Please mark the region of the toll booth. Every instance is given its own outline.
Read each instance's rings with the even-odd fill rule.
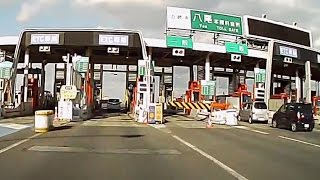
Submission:
[[[36,78],[32,77],[28,79],[28,91],[27,95],[28,99],[27,100],[28,102],[32,102],[32,108],[34,111],[38,109],[39,107],[39,80]],[[23,90],[22,91],[23,93]]]
[[[244,107],[246,103],[248,103],[252,101],[252,93],[248,91],[248,88],[246,84],[240,84],[239,82],[237,91],[231,94],[232,97],[239,97],[240,99],[240,103],[242,109]]]
[[[66,81],[65,82],[66,76],[66,67],[64,64],[63,67],[58,67],[57,63],[56,65],[55,63],[55,73],[54,86],[54,90],[53,95],[54,99],[58,100],[59,98],[58,99],[60,92],[60,88],[61,90],[62,85],[65,85]],[[57,101],[55,103],[57,106]]]
[[[186,92],[186,98],[187,102],[202,102],[204,98],[202,94],[201,93],[201,86],[200,81],[189,81],[188,85],[189,89]]]
[[[314,96],[312,99],[313,108],[314,114],[314,115],[319,116],[320,114],[320,97],[318,96]]]

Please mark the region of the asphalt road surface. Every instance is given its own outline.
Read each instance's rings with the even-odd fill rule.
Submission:
[[[174,117],[165,125],[151,125],[133,123],[127,115],[116,114],[106,117],[101,117],[89,121],[74,123],[44,134],[36,134],[29,128],[0,138],[0,178],[6,180],[16,179],[26,180],[43,179],[47,180],[94,179],[157,179],[161,180],[168,179],[227,179],[256,179],[261,180],[268,179],[309,179],[319,179],[320,157],[320,131],[310,132],[293,133],[285,130],[271,128],[267,125],[252,125],[244,124],[236,128],[232,127],[218,126],[211,128],[205,128],[204,122],[188,120],[180,117]]]

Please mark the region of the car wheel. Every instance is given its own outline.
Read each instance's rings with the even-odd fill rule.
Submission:
[[[252,124],[253,122],[252,117],[249,117],[249,123]]]
[[[242,116],[238,115],[238,121],[241,121],[241,117]]]
[[[297,130],[297,124],[295,123],[291,123],[291,130],[292,132],[296,132]]]
[[[278,128],[278,125],[276,120],[272,120],[272,127],[274,128]]]
[[[311,132],[313,131],[313,128],[308,128],[308,131]]]

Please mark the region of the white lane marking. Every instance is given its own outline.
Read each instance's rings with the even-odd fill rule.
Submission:
[[[28,139],[24,139],[18,142],[11,145],[0,150],[0,154],[5,152],[11,149],[24,143],[36,137],[41,135],[43,133],[38,133],[40,134],[36,134],[27,138]]]
[[[320,148],[320,145],[311,143],[310,142],[306,142],[301,140],[291,138],[283,136],[277,136],[280,138],[292,141],[304,144],[312,146],[319,148]]]
[[[246,130],[257,133],[265,135],[269,135],[269,133],[257,130],[249,128],[250,127],[242,126],[233,126],[236,128]]]
[[[147,155],[151,154],[162,155],[181,155],[182,153],[175,149],[90,149],[79,147],[68,147],[50,146],[34,146],[28,149],[29,151],[48,152],[56,152],[75,153],[100,153],[109,154],[107,153],[116,154],[136,154]]]
[[[0,126],[1,127],[13,129],[15,130],[19,130],[24,129],[30,127],[30,126],[18,124],[12,123],[1,123]]]
[[[265,135],[269,135],[269,133],[257,130],[252,129],[251,131],[250,129],[250,131],[258,133]]]
[[[249,127],[243,126],[234,126],[235,128],[242,129],[247,129],[245,130],[249,129]]]
[[[189,147],[195,151],[199,153],[203,156],[212,161],[219,166],[225,170],[229,173],[236,178],[240,180],[248,180],[248,179],[237,172],[221,162],[215,158],[205,152],[193,145],[184,140],[179,137],[175,135],[172,135],[173,137],[182,143]]]
[[[166,125],[162,124],[148,124],[148,125],[157,129],[167,128],[166,127]]]

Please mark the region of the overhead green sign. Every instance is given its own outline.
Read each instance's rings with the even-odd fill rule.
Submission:
[[[248,55],[248,46],[245,44],[241,44],[229,42],[227,42],[225,43],[226,51],[227,53],[238,54]]]
[[[228,15],[210,12],[191,10],[191,28],[195,30],[197,30],[221,33],[235,35],[240,35],[240,37],[243,33],[242,24],[242,18],[237,16]]]
[[[193,47],[193,43],[192,38],[187,37],[171,36],[167,36],[166,39],[166,43],[167,47],[181,48],[192,49]]]

